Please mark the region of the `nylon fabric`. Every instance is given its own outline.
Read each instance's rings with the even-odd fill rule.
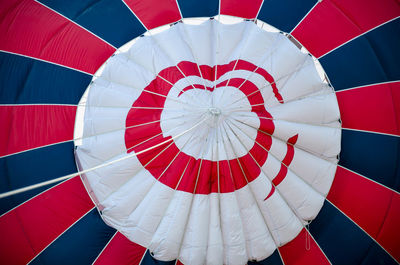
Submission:
[[[83,178],[106,223],[117,229],[130,240],[148,248],[157,260],[167,261],[178,259],[184,264],[244,264],[249,260],[263,260],[274,253],[276,248],[289,242],[301,231],[305,222],[315,218],[322,206],[335,172],[340,140],[339,112],[333,90],[322,82],[309,55],[301,52],[281,33],[266,33],[249,21],[231,25],[224,25],[214,20],[209,20],[197,26],[180,23],[161,33],[141,38],[126,52],[116,54],[107,63],[101,76],[93,82],[87,101],[83,145],[78,147],[76,154],[81,170],[115,159],[126,158],[118,163],[86,173]],[[308,118],[305,122],[299,118],[296,108],[303,111]],[[289,121],[275,120],[268,110],[283,117]],[[310,169],[309,162],[318,165]],[[140,153],[154,146],[154,150]],[[279,183],[274,182],[279,175]]]

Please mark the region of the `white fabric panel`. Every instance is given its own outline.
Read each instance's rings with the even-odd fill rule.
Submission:
[[[153,252],[156,259],[165,261],[177,259],[178,258],[187,222],[191,209],[193,194],[180,191],[176,191],[160,224],[148,248]]]
[[[84,152],[85,152],[102,161],[106,161],[116,156],[126,153],[126,149],[125,145],[124,138],[125,131],[121,130],[117,131],[111,132],[89,137],[83,139],[83,145],[79,148]]]
[[[315,69],[312,58],[310,57],[306,57],[306,62],[291,70],[288,75],[282,78],[275,78],[276,85],[280,94],[282,95],[284,102],[288,102],[292,101],[301,97],[315,92],[323,89],[324,84],[322,84],[318,74]],[[276,98],[272,97],[265,100],[265,106],[269,109],[280,104]]]
[[[91,107],[94,106],[117,107],[130,107],[134,101],[138,98],[142,90],[140,89],[122,85],[114,82],[111,82],[103,78],[97,78],[90,88],[91,90],[88,96],[87,105]]]
[[[104,70],[101,76],[102,78],[121,85],[129,86],[133,88],[143,88],[147,86],[154,77],[157,72],[150,68],[145,68],[141,65],[136,62],[138,58],[132,58],[128,57],[126,53],[121,53],[116,56],[111,57],[107,62]]]
[[[246,244],[245,239],[239,207],[234,193],[224,193],[219,195],[221,211],[220,215],[221,221],[222,232],[224,245],[224,264],[230,264],[234,265],[245,264],[248,259],[246,251]]]
[[[275,251],[276,247],[275,243],[270,233],[260,210],[254,197],[253,191],[251,190],[249,186],[246,186],[234,192],[238,203],[240,207],[240,212],[242,220],[242,224],[244,231],[244,235],[246,239],[246,247],[247,255],[249,260],[262,260],[269,256]]]
[[[214,193],[207,196],[210,198],[209,205],[209,219],[208,242],[208,247],[206,257],[206,265],[214,265],[223,264],[224,257],[223,254],[224,247],[223,242],[221,226],[220,215],[219,195]],[[191,264],[190,262],[186,264]]]
[[[262,165],[261,169],[263,173],[264,174],[271,180],[275,177],[276,177],[280,170],[281,166],[281,161],[283,160],[279,160],[270,153],[269,154],[265,163]]]
[[[299,220],[279,194],[275,191],[271,197],[264,201],[271,189],[271,184],[267,177],[263,174],[260,174],[260,176],[249,184],[254,192],[257,202],[267,224],[277,246],[280,246],[288,242],[296,236],[300,232],[303,227]]]
[[[336,125],[340,116],[339,109],[337,103],[336,97],[334,93],[330,92],[329,94],[325,94],[317,95],[289,102],[282,105],[277,105],[273,107],[268,109],[268,110],[275,119],[297,122],[312,124],[321,124],[325,125],[334,121]]]
[[[305,181],[309,184],[316,190],[324,196],[327,196],[336,172],[337,165],[324,159],[317,157],[304,151],[300,149],[296,149],[292,162],[289,167],[294,173]]]
[[[269,72],[274,78],[277,83],[283,78],[292,73],[296,69],[302,66],[308,55],[301,53],[297,47],[290,41],[285,40],[280,42],[276,49],[273,49],[271,55],[268,54],[268,58],[264,58],[263,62],[257,64]],[[287,38],[282,35],[278,38]]]
[[[207,245],[209,241],[209,235],[210,231],[215,232],[215,225],[218,229],[221,224],[212,222],[216,210],[219,222],[219,210],[211,207],[210,202],[212,199],[210,195],[195,195],[193,200],[189,218],[182,243],[179,259],[185,264],[204,265],[207,253]],[[212,244],[216,244],[217,248],[219,243],[217,240]]]
[[[102,182],[102,178],[94,185],[104,186],[108,186],[113,189],[106,194],[102,198],[98,195],[101,205],[105,207],[103,214],[112,219],[114,223],[119,223],[122,225],[141,202],[146,195],[154,185],[156,181],[146,170],[142,170],[126,179],[118,178],[118,175],[114,176],[115,182],[113,187],[109,184],[111,179],[106,183]],[[118,186],[118,181],[121,185]],[[101,187],[96,187],[100,189],[101,191]]]
[[[194,58],[189,46],[186,42],[182,41],[182,31],[181,24],[183,23],[178,23],[170,28],[169,30],[157,34],[151,35],[150,39],[153,46],[157,53],[163,57],[173,65],[177,65],[180,61],[189,61],[196,62],[195,58]]]
[[[192,25],[184,24],[182,26],[183,37],[191,48],[193,56],[198,64],[201,65],[205,64],[206,65],[213,66],[216,60],[215,58],[216,54],[216,46],[214,27],[216,27],[216,23],[212,20],[208,20],[201,24],[196,26]]]
[[[274,136],[284,141],[286,141],[291,137],[297,134],[299,135],[295,146],[302,149],[315,154],[318,154],[325,157],[335,157],[340,151],[341,131],[339,128],[335,128],[322,126],[305,124],[301,123],[297,123],[275,120],[275,127]]]
[[[171,59],[166,56],[164,52],[157,48],[156,43],[152,37],[142,37],[134,44],[135,48],[129,50],[126,54],[130,61],[146,70],[147,71],[155,75],[159,73],[160,71],[164,69],[175,65]],[[132,77],[134,77],[132,74],[131,72]]]
[[[280,46],[284,41],[287,41],[286,37],[279,33],[267,33],[257,27],[253,27],[250,34],[248,34],[246,43],[244,48],[246,52],[242,53],[240,58],[247,61],[259,66],[265,62],[269,58],[273,56],[275,52]]]
[[[159,182],[155,182],[135,210],[131,213],[121,229],[122,232],[128,233],[129,239],[134,240],[140,244],[148,246],[160,222],[163,217],[174,194],[174,190]]]
[[[216,34],[215,44],[217,49],[216,64],[221,65],[229,63],[234,60],[237,60],[242,54],[246,52],[246,44],[252,28],[254,29],[251,24],[253,22],[235,23],[237,24],[223,25],[216,20],[214,30]]]
[[[88,118],[85,120],[83,137],[86,138],[97,135],[106,133],[110,133],[116,130],[120,130],[124,132],[126,127],[125,122],[126,124],[126,118],[130,108],[95,108],[91,107],[90,110],[88,108],[85,115],[89,115],[93,118]]]
[[[274,137],[272,137],[272,144],[269,151],[269,154],[275,157],[277,160],[282,161],[284,158],[287,152],[287,143],[281,140]],[[270,171],[265,171],[268,172]]]
[[[289,170],[288,171],[286,176],[284,179],[276,188],[279,193],[287,203],[291,209],[295,209],[294,211],[298,217],[304,220],[310,220],[314,219],[320,210],[324,202],[325,198],[302,180],[294,174]]]

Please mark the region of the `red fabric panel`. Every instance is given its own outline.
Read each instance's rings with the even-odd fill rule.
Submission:
[[[256,17],[263,1],[261,0],[254,0],[250,1],[242,0],[221,0],[221,7],[220,13],[224,15],[227,15],[241,17],[243,18],[252,19]]]
[[[58,14],[37,2],[28,0],[8,0],[1,3],[0,8],[0,50],[2,50],[25,55],[45,60],[77,69],[94,74],[101,65],[114,53],[115,49],[97,37]]]
[[[291,241],[285,245],[279,248],[279,250],[285,265],[304,265],[317,264],[319,265],[330,264],[324,254],[309,233],[309,232],[303,229],[296,238]]]
[[[76,106],[56,105],[15,105],[13,106],[0,106],[0,119],[1,123],[0,138],[0,156],[14,153],[46,145],[73,139]]]
[[[79,177],[75,177],[35,197],[9,212],[0,217],[0,259],[3,264],[26,264],[70,226],[90,210],[94,206],[85,189]]]
[[[97,265],[105,265],[114,264],[125,265],[123,264],[130,265],[139,265],[146,251],[146,248],[137,244],[132,242],[123,235],[118,232],[109,243],[100,255],[94,264]]]
[[[400,195],[393,192],[389,210],[387,215],[385,219],[380,232],[376,240],[400,263],[400,243],[399,245],[400,231],[399,227],[400,221]]]
[[[362,0],[324,0],[316,5],[314,8],[294,30],[292,34],[295,38],[307,48],[309,52],[318,58],[333,49],[355,37],[379,25],[400,15],[400,6],[396,0],[372,0],[368,1]]]
[[[327,198],[332,203],[353,220],[369,234],[375,239],[383,222],[393,192],[369,180],[338,165],[336,175]]]
[[[331,202],[356,223],[381,245],[393,256],[400,262],[400,247],[398,243],[400,236],[400,231],[398,228],[400,221],[400,195],[397,193],[342,167],[338,166],[335,178],[327,198]]]
[[[144,25],[147,29],[151,29],[178,21],[182,19],[176,0],[161,0],[163,1],[155,0],[148,0],[144,1],[142,0],[123,0],[126,4]]]
[[[391,83],[375,85],[346,90],[337,92],[337,97],[340,111],[341,111],[342,126],[346,128],[371,131],[392,134],[400,135],[400,106],[400,92],[400,82],[394,82],[396,83]]]

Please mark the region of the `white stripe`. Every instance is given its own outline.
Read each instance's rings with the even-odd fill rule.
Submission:
[[[178,0],[176,0],[176,4],[178,8],[180,15],[181,19],[183,19],[183,16],[179,5]]]
[[[33,59],[47,63],[59,66],[66,68],[83,73],[88,75],[93,76],[93,74],[86,72],[85,71],[74,68],[64,65],[53,62],[38,58],[22,54],[12,52],[3,50],[0,50],[0,52],[2,52],[15,55],[24,57],[28,58]]]
[[[92,208],[77,220],[70,226],[66,229],[51,242],[42,250],[30,260],[27,264],[29,264],[35,259],[43,252],[53,243],[66,232],[78,222],[82,219],[96,207],[92,207]]]
[[[336,91],[336,93],[339,93],[360,88],[369,87],[378,85],[393,84],[400,82],[400,80],[396,80],[394,81],[388,81],[376,83],[364,85],[354,87],[343,89]]]
[[[341,213],[353,223],[362,231],[367,235],[379,246],[395,261],[398,262],[385,248],[381,245],[369,234],[353,220],[342,211],[335,205],[327,199],[325,199]]]
[[[83,29],[94,36],[101,40],[115,49],[118,49],[115,46],[103,39],[94,33],[77,23],[60,13],[46,5],[42,3],[37,0],[33,0],[36,2],[50,10],[66,19],[67,20],[71,22],[79,27]]]
[[[374,183],[391,191],[399,195],[400,195],[400,192],[397,191],[378,182],[365,176],[350,169],[348,169],[348,168],[341,165],[338,165],[338,166],[355,174],[365,179]]]
[[[20,154],[26,152],[31,151],[42,148],[48,147],[59,144],[64,143],[70,142],[71,141],[72,143],[73,139],[70,140],[68,140],[54,143],[50,144],[37,147],[30,149],[25,150],[13,153],[2,156],[0,156],[0,159],[8,157],[14,155]]]
[[[356,39],[382,26],[395,20],[399,18],[400,16],[398,16],[385,22],[366,31],[354,37],[338,46],[327,52],[319,57],[317,58],[319,59],[332,52],[339,48]]]
[[[139,18],[133,11],[126,3],[125,0],[121,0],[125,5],[137,19],[142,25],[145,29],[147,31],[149,30]]]
[[[370,133],[374,134],[383,135],[395,137],[400,137],[400,135],[391,134],[379,132],[365,130],[361,130],[349,128],[342,127],[342,129],[352,131],[362,132],[366,133]]]
[[[277,250],[280,258],[283,265],[285,265],[285,263],[280,252],[279,248],[277,246]]]
[[[149,249],[146,249],[141,259],[138,264],[139,265],[141,264],[144,259],[145,256],[148,250]]]
[[[95,263],[107,247],[114,238],[118,232],[117,230],[114,234],[103,248],[96,258],[92,263],[92,265],[96,264]]]
[[[309,14],[309,13],[322,1],[318,0],[315,4],[305,15],[297,24],[292,30],[289,34],[291,37],[291,34],[301,23]]]
[[[255,18],[255,22],[258,18],[258,16],[263,6],[265,0],[262,0],[262,2],[259,8]]]

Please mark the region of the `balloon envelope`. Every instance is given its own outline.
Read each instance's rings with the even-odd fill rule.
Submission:
[[[152,29],[191,17],[212,17],[220,14],[263,21],[277,28],[300,44],[319,60],[336,95],[341,122],[341,148],[338,166],[328,194],[317,215],[303,220],[314,219],[309,225],[300,227],[289,243],[280,245],[265,260],[255,259],[262,264],[395,264],[400,261],[399,235],[400,207],[399,187],[400,183],[400,130],[400,87],[399,83],[400,7],[397,1],[293,1],[257,1],[221,0],[195,1],[187,0],[169,1],[135,0],[77,1],[2,1],[0,8],[0,102],[1,129],[0,160],[0,192],[3,193],[77,173],[82,164],[77,166],[74,154],[74,129],[76,112],[81,98],[96,72],[115,52],[120,46]],[[105,223],[95,207],[97,195],[95,189],[86,189],[80,177],[76,176],[0,199],[0,262],[7,264],[43,263],[72,264],[156,264],[150,246],[133,239],[134,243]],[[281,162],[285,157],[291,135],[284,135],[284,147]],[[281,108],[270,115],[294,115]],[[200,89],[189,89],[180,96],[187,97]],[[271,92],[272,98],[279,108],[279,99]],[[207,113],[218,114],[220,110],[213,108]],[[285,133],[284,124],[277,124],[277,133],[279,125]],[[182,27],[181,22],[170,29]],[[119,59],[116,54],[110,61]],[[176,49],[180,55],[185,51]]]

